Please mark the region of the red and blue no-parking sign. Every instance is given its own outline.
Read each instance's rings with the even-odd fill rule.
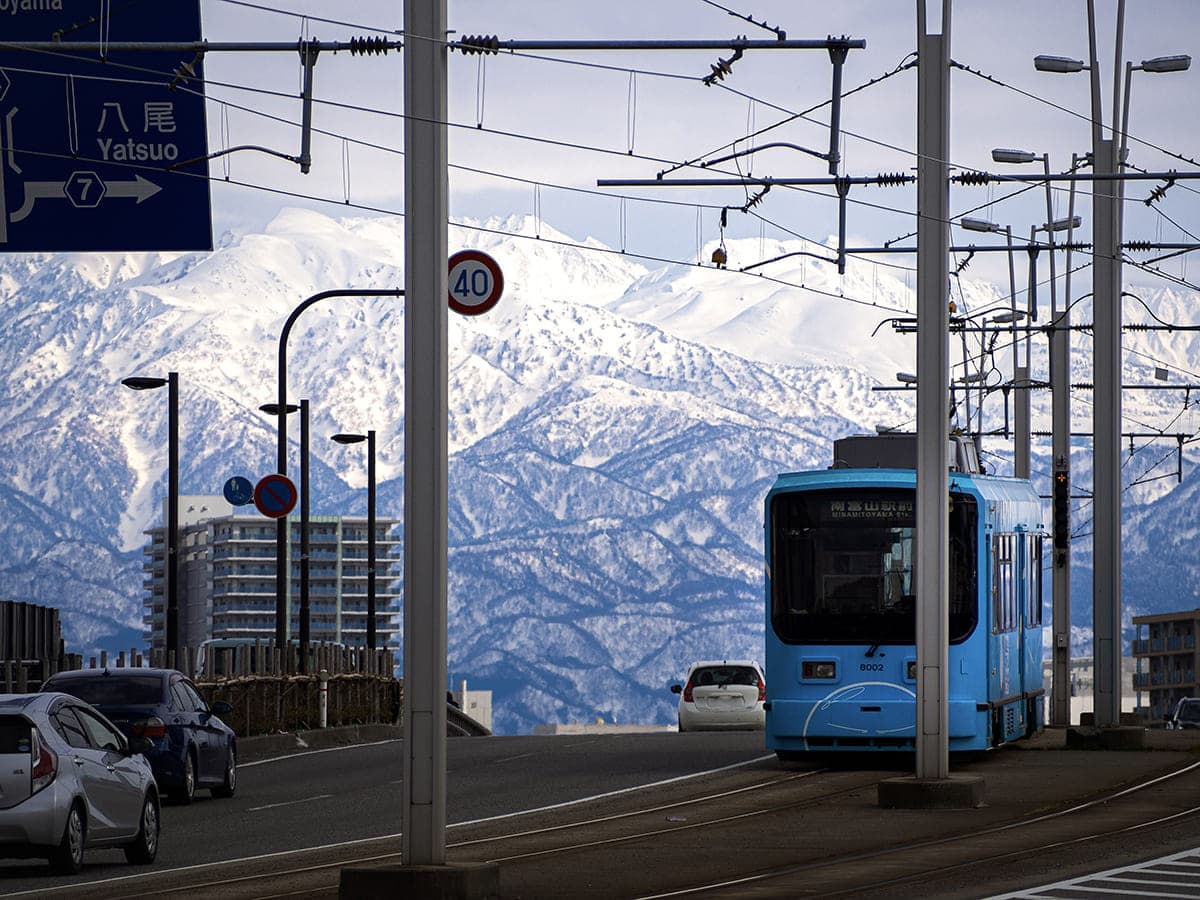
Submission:
[[[497,304],[503,289],[503,275],[497,262],[488,254],[474,250],[464,250],[455,253],[449,258],[448,300],[450,309],[463,315],[478,315],[486,312]]]
[[[295,507],[298,497],[297,490],[294,483],[283,474],[271,474],[260,479],[254,490],[254,500],[256,508],[264,515],[271,518],[279,518],[285,516]]]

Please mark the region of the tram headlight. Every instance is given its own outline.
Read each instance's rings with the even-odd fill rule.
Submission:
[[[832,680],[837,678],[836,665],[835,661],[804,661],[802,664],[802,677],[807,680],[809,679],[820,680]]]
[[[917,665],[916,660],[908,660],[906,663],[906,679],[915,682],[917,673]]]

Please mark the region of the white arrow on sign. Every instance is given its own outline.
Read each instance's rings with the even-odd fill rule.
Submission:
[[[15,223],[27,217],[38,199],[70,199],[65,192],[67,182],[26,182],[25,187],[25,198],[22,206],[10,216],[10,221]],[[104,182],[107,197],[132,197],[139,204],[162,190],[162,188],[139,175],[135,175],[134,181]]]

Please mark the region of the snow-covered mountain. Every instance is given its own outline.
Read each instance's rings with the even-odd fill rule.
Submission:
[[[537,723],[588,720],[670,722],[675,702],[665,685],[697,657],[762,656],[761,500],[776,472],[828,465],[833,437],[912,423],[912,395],[871,390],[913,366],[913,338],[893,332],[885,320],[911,314],[914,301],[902,278],[853,260],[845,277],[814,259],[796,255],[771,268],[771,277],[685,266],[651,269],[591,241],[584,248],[544,226],[516,219],[451,229],[451,246],[483,248],[501,261],[506,295],[492,313],[450,321],[450,676],[493,691],[497,730],[522,733]],[[285,317],[308,295],[333,288],[391,288],[403,283],[403,222],[385,218],[335,220],[311,211],[282,212],[263,232],[225,236],[213,253],[9,256],[0,260],[0,383],[0,597],[56,605],[63,611],[68,648],[82,653],[141,644],[143,530],[158,522],[165,488],[166,396],[121,388],[127,375],[181,373],[181,493],[215,494],[232,474],[255,478],[274,470],[274,422],[256,409],[275,397],[277,339]],[[342,430],[376,429],[380,514],[403,518],[403,299],[339,297],[316,305],[296,324],[288,347],[289,398],[311,402],[311,487],[315,513],[361,513],[365,510],[365,458],[322,438]],[[1188,464],[1182,488],[1165,478],[1132,491],[1125,580],[1128,611],[1192,606],[1200,574],[1177,523],[1195,521]],[[1198,356],[1186,339],[1165,339],[1146,351],[1188,370]],[[989,285],[969,285],[961,303],[983,309],[999,295]],[[1187,320],[1185,298],[1163,293],[1154,307]],[[1180,398],[1138,398],[1146,417],[1161,414]],[[729,258],[763,258],[763,247],[733,244]],[[800,241],[768,247],[766,257],[804,250]],[[987,401],[988,427],[1003,421],[1002,403]],[[1144,381],[1145,361],[1130,357],[1128,378]],[[1174,568],[1161,565],[1164,543],[1176,551]],[[1002,439],[992,465],[1007,465]],[[1085,453],[1075,483],[1087,483]],[[1090,377],[1080,353],[1077,380]]]

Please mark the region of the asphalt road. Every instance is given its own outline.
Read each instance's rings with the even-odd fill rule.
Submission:
[[[156,863],[148,867],[130,866],[119,850],[87,851],[84,872],[74,877],[51,876],[42,861],[0,860],[0,896],[68,895],[71,889],[111,889],[114,896],[134,892],[138,883],[162,886],[171,880],[171,872],[219,861],[243,860],[394,835],[400,831],[402,758],[400,741],[389,741],[288,754],[242,764],[236,796],[217,800],[204,790],[190,806],[163,806],[161,845]],[[447,822],[466,823],[690,776],[698,772],[743,764],[765,757],[760,733],[458,738],[447,742]]]

